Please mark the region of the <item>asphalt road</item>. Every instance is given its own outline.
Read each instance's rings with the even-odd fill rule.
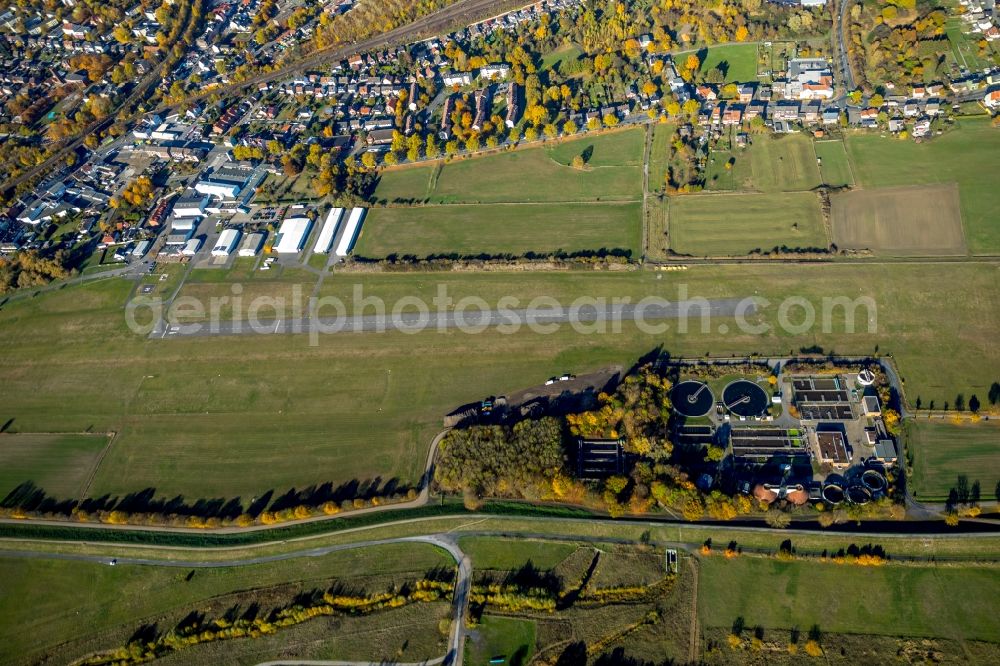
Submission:
[[[855,87],[853,72],[850,64],[848,51],[845,39],[844,22],[845,16],[850,10],[851,0],[840,0],[834,23],[834,31],[836,35],[836,39],[840,62],[844,79],[844,85],[847,92],[853,91]]]
[[[264,320],[255,319],[186,323],[170,323],[160,319],[148,336],[153,339],[168,339],[172,337],[227,336],[245,334],[269,335],[295,333],[379,333],[393,331],[416,333],[430,330],[445,331],[453,328],[474,334],[492,328],[511,334],[524,327],[533,328],[543,333],[552,332],[560,325],[581,325],[590,330],[605,328],[612,331],[617,322],[635,322],[657,328],[652,333],[666,331],[664,320],[677,319],[746,316],[753,314],[756,308],[752,299],[732,299],[669,301],[661,300],[624,304],[556,306],[549,308],[484,310],[414,311],[361,315],[296,317]],[[323,308],[322,303],[316,312],[321,315]]]

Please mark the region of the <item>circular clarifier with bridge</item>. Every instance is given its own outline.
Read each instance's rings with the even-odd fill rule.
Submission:
[[[678,383],[671,392],[671,401],[673,408],[678,414],[690,418],[695,418],[707,415],[710,411],[714,402],[714,396],[708,385],[699,381],[688,380]]]

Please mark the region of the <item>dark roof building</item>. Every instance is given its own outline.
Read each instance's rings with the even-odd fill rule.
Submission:
[[[825,431],[816,433],[817,442],[819,447],[821,462],[832,464],[839,467],[847,466],[850,462],[850,458],[845,439],[843,433],[839,431]]]
[[[890,439],[879,439],[876,443],[874,449],[874,457],[879,460],[885,462],[896,462],[898,455],[894,442]]]

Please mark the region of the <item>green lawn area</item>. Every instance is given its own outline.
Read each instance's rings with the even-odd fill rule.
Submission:
[[[732,170],[734,186],[736,190],[751,190],[769,193],[810,190],[821,185],[821,180],[812,139],[800,133],[780,135],[754,135],[750,146],[734,153],[736,160]]]
[[[382,257],[392,254],[424,256],[435,254],[456,253],[464,255],[542,253],[562,250],[567,252],[619,248],[637,252],[641,239],[641,203],[591,203],[587,204],[531,204],[453,205],[400,208],[371,208],[354,253],[367,257]]]
[[[757,44],[753,43],[746,44],[728,44],[708,47],[694,51],[687,51],[676,55],[675,60],[680,66],[684,64],[686,57],[692,53],[697,54],[702,61],[700,71],[705,73],[721,65],[725,72],[725,82],[757,82]]]
[[[249,283],[269,284],[269,283],[302,281],[303,282],[315,281],[316,276],[299,266],[287,266],[280,263],[274,263],[268,271],[259,270],[258,263],[263,264],[262,260],[258,257],[239,257],[233,260],[229,267],[217,268],[193,268],[187,278],[184,284],[240,283],[245,285]],[[184,266],[176,266],[171,269],[177,271],[183,270]]]
[[[492,659],[505,659],[501,662],[493,662],[513,666],[522,666],[528,663],[534,652],[536,628],[535,622],[531,620],[492,616],[484,616],[466,639],[466,662],[474,666],[485,666],[491,663]]]
[[[1000,478],[1000,426],[990,423],[956,425],[948,422],[937,423],[921,420],[908,422],[906,443],[913,457],[913,475],[910,481],[912,493],[922,501],[946,500],[951,489],[955,487],[959,476],[966,476],[970,485],[979,480],[982,500],[996,500],[995,491]]]
[[[577,59],[583,54],[583,50],[575,43],[565,44],[545,54],[542,58],[539,71],[547,71],[556,68],[560,63],[572,61]]]
[[[709,155],[705,171],[705,190],[710,191],[733,191],[737,189],[734,169],[725,167],[732,160],[734,164],[737,156],[727,150],[713,149]]]
[[[859,567],[807,561],[786,562],[748,557],[729,560],[719,557],[702,559],[698,603],[700,620],[708,627],[729,627],[741,616],[747,628],[759,625],[767,629],[789,629],[797,627],[805,634],[814,624],[823,632],[1000,641],[1000,625],[996,621],[995,606],[1000,590],[1000,579],[991,568],[934,566],[930,567],[908,566]]]
[[[519,569],[530,561],[538,569],[549,570],[554,568],[567,557],[577,550],[577,544],[570,543],[521,539],[516,540],[487,537],[462,537],[460,541],[460,547],[471,559],[476,569],[511,570]]]
[[[994,254],[1000,252],[1000,224],[996,212],[1000,207],[1000,193],[993,179],[986,175],[1000,172],[1000,132],[990,126],[989,120],[984,118],[970,118],[960,121],[960,128],[921,144],[885,138],[869,133],[851,133],[847,139],[848,153],[860,185],[867,188],[958,182],[964,228],[968,245],[973,254]]]
[[[558,143],[547,150],[549,158],[565,166],[570,166],[574,157],[584,154],[587,166],[593,169],[628,166],[633,167],[641,167],[644,144],[644,131],[640,128],[631,128],[612,132],[576,138]]]
[[[22,483],[29,482],[61,497],[79,497],[84,490],[87,480],[96,467],[100,453],[108,443],[108,437],[104,435],[66,434],[8,434],[0,434],[0,499]]]
[[[670,199],[671,248],[678,253],[703,256],[744,255],[755,249],[767,251],[776,246],[786,246],[790,248],[826,247],[829,243],[823,224],[819,201],[815,194],[808,192],[781,194],[721,194],[678,196]]]
[[[36,653],[68,641],[97,640],[89,649],[108,649],[124,642],[143,622],[164,614],[183,616],[208,605],[211,598],[247,591],[250,597],[240,600],[245,611],[257,590],[289,584],[282,595],[288,602],[297,592],[330,587],[334,579],[363,586],[365,576],[399,576],[400,580],[418,578],[431,568],[455,566],[448,554],[425,544],[393,544],[255,565],[196,569],[119,564],[115,567],[96,563],[46,559],[0,558],[0,659]],[[389,579],[379,578],[382,587]],[[66,664],[73,659],[56,660]]]
[[[854,184],[844,142],[840,140],[823,140],[814,142],[815,150],[818,158],[822,161],[820,168],[822,182],[832,187],[849,186]]]
[[[634,201],[641,197],[641,170],[643,131],[640,127],[586,136],[560,142],[447,163],[383,171],[374,195],[376,199],[391,202],[401,200],[434,203],[519,203],[590,201]],[[586,169],[579,170],[569,166],[574,156],[589,153]]]
[[[552,296],[567,305],[580,296],[641,298],[654,295],[676,300],[684,286],[689,297],[762,297],[771,302],[749,321],[771,326],[758,334],[741,331],[730,317],[704,331],[696,324],[683,334],[674,323],[663,333],[644,332],[628,322],[616,333],[583,335],[565,327],[549,335],[523,329],[511,334],[446,332],[321,335],[312,346],[307,335],[151,339],[129,332],[121,309],[131,285],[122,279],[68,287],[35,298],[17,299],[0,308],[0,406],[0,422],[15,418],[11,429],[20,432],[119,432],[90,489],[93,496],[155,488],[158,496],[184,495],[185,500],[238,497],[244,505],[268,491],[371,479],[417,482],[431,438],[442,428],[442,415],[469,401],[533,386],[565,371],[580,374],[612,364],[627,365],[659,346],[675,355],[781,353],[815,344],[842,353],[892,353],[902,371],[909,399],[952,401],[957,392],[983,394],[1000,366],[1000,350],[994,342],[1000,316],[996,301],[996,267],[985,264],[760,265],[694,266],[679,272],[445,273],[329,275],[319,295],[340,297],[351,307],[355,287],[392,305],[405,295],[430,301],[443,286],[454,300],[476,295],[495,305],[502,296],[515,296],[523,308],[536,296]],[[870,296],[877,306],[877,331],[846,332],[838,309],[825,333],[821,325],[823,296]],[[792,294],[814,302],[818,320],[815,330],[792,334],[777,325],[778,304]],[[199,285],[203,296],[231,294],[229,283]],[[954,297],[954,285],[962,285],[962,298]],[[730,332],[717,332],[723,322]]]
[[[325,270],[330,257],[330,253],[314,253],[309,257],[308,264],[309,266],[317,270]]]
[[[389,201],[404,200],[421,200],[429,196],[435,176],[443,167],[441,163],[418,166],[409,166],[381,172],[375,194],[376,198]]]

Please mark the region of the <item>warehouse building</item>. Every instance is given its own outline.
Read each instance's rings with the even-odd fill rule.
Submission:
[[[209,200],[208,195],[197,192],[196,190],[188,189],[175,201],[172,213],[176,217],[197,217],[204,216]]]
[[[236,199],[247,187],[252,185],[251,181],[254,180],[255,168],[248,163],[234,163],[219,167],[210,175],[199,180],[195,187],[198,192],[223,199]]]
[[[312,226],[312,221],[305,217],[293,217],[283,221],[277,233],[274,248],[274,252],[288,254],[297,253],[301,251]]]

